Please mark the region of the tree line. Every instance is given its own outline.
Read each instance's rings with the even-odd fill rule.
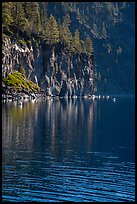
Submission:
[[[89,55],[93,52],[93,48],[91,40],[89,36],[87,36],[85,40],[81,40],[79,32],[77,28],[76,30],[73,37],[72,34],[70,30],[70,26],[71,20],[69,15],[67,13],[64,17],[62,22],[57,22],[54,16],[51,14],[49,18],[47,17],[46,10],[46,2],[2,2],[2,33],[10,35],[14,35],[18,38],[20,35],[20,33],[23,33],[24,35],[31,36],[34,34],[40,37],[44,40],[45,40],[47,44],[51,45],[60,42],[66,46],[70,52],[79,53],[85,53]]]

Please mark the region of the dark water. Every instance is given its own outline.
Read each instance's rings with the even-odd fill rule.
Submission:
[[[111,99],[105,100],[77,99],[66,101],[64,100],[58,101],[54,99],[50,100],[30,102],[24,102],[21,108],[14,102],[3,103],[2,108],[2,165],[2,187],[3,201],[59,201],[135,201],[135,154],[134,139],[135,135],[134,130],[135,126],[134,111],[134,98],[128,97],[119,97],[115,103]]]

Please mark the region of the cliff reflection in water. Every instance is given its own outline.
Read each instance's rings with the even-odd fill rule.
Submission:
[[[32,148],[33,142],[33,138],[34,130],[33,125],[37,122],[38,116],[37,118],[38,110],[38,104],[28,102],[24,102],[22,106],[18,106],[17,103],[18,102],[10,102],[2,105],[2,134],[3,138],[2,140],[3,148],[11,149],[13,150],[17,149],[24,150],[31,150]]]
[[[68,101],[64,99],[60,100],[52,99],[50,100],[30,102],[24,102],[22,107],[18,106],[15,102],[10,102],[2,105],[2,133],[3,137],[2,141],[3,145],[3,149],[15,150],[38,151],[42,151],[47,149],[51,149],[51,153],[55,156],[58,154],[65,154],[69,151],[74,148],[76,150],[81,148],[83,151],[83,147],[90,150],[91,149],[93,133],[93,127],[95,120],[96,102],[89,100],[72,99]],[[63,147],[62,147],[61,143],[63,143]]]

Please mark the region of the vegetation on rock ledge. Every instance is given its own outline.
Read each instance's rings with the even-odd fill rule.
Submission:
[[[38,92],[40,89],[40,87],[31,81],[27,79],[25,75],[17,71],[14,72],[10,74],[6,77],[3,80],[4,84],[8,87],[13,88],[14,91],[17,92],[27,92],[25,93]]]

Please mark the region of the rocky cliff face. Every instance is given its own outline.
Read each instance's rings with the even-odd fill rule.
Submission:
[[[35,41],[32,42],[30,46],[22,45],[14,39],[13,41],[9,38],[4,38],[2,48],[2,77],[6,77],[10,73],[11,73],[15,70],[19,70],[21,65],[22,67],[23,65],[25,72],[26,77],[31,80],[40,86],[41,90],[47,93],[47,95],[60,96],[82,96],[92,94],[94,90],[95,86],[95,74],[94,55],[89,56],[85,54],[73,54],[67,51],[66,47],[59,43],[55,45],[50,46],[43,42],[39,44]]]
[[[96,60],[96,69],[98,74],[97,85],[97,94],[134,94],[135,90],[135,2],[59,2],[47,2],[47,12],[48,16],[52,13],[58,20],[62,21],[63,17],[67,14],[69,14],[71,20],[70,29],[73,34],[78,28],[82,39],[87,33],[91,38],[94,45],[94,53]]]

